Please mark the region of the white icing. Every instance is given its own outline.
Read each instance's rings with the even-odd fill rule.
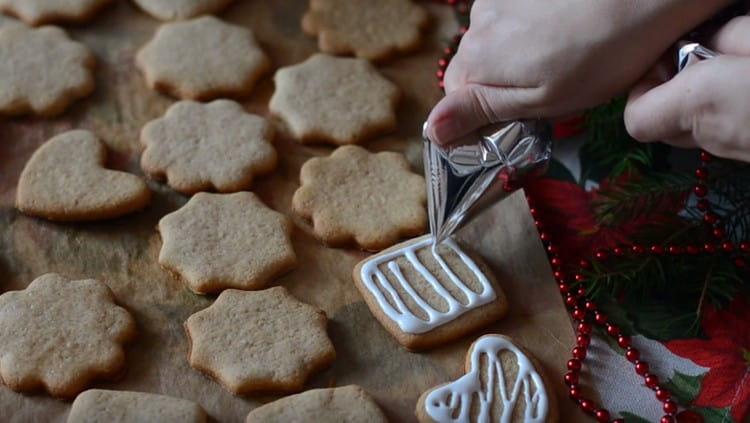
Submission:
[[[523,419],[523,423],[541,423],[546,421],[549,410],[549,400],[542,379],[527,356],[519,349],[505,338],[488,334],[479,339],[474,345],[471,355],[471,371],[450,384],[438,388],[429,393],[425,400],[425,410],[428,416],[438,423],[467,423],[472,422],[481,423],[490,422],[492,405],[496,399],[502,401],[502,411],[497,422],[510,423],[517,404],[522,394],[525,405]],[[517,376],[510,391],[508,390],[500,354],[504,350],[510,351],[515,355],[518,368]],[[481,355],[485,355],[487,370],[486,385],[483,385],[480,376]],[[479,400],[476,419],[470,419],[473,400]],[[496,388],[500,394],[500,398],[495,398]]]
[[[435,248],[430,248],[434,258],[453,284],[463,293],[467,300],[465,304],[455,298],[427,268],[419,261],[416,252],[426,247],[434,247],[433,237],[425,237],[424,239],[370,260],[361,267],[360,277],[364,285],[376,300],[383,313],[396,323],[403,332],[413,334],[425,333],[451,321],[471,310],[491,302],[497,297],[490,282],[473,260],[464,253],[452,239],[445,240],[443,244],[453,250],[481,284],[481,292],[472,291],[451,269]],[[405,277],[396,261],[399,257],[405,257],[412,266],[441,298],[446,302],[448,307],[446,311],[437,310],[424,300]],[[380,264],[385,264],[402,289],[427,316],[426,320],[414,314],[408,307],[380,268]],[[391,302],[386,299],[386,295],[390,298]]]

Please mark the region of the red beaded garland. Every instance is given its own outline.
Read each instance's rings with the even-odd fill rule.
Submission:
[[[645,383],[649,388],[656,389],[658,386],[659,381],[657,376],[653,374],[649,373],[644,374],[644,379]]]
[[[610,416],[609,412],[605,409],[597,409],[594,414],[597,421],[600,422],[605,423],[609,421],[610,417]]]
[[[640,359],[640,354],[638,350],[632,347],[627,347],[625,355],[629,362],[634,362]]]
[[[669,399],[663,402],[663,411],[668,414],[673,414],[677,412],[678,408],[677,404],[676,404],[673,400]]]
[[[665,401],[669,399],[671,395],[668,391],[662,388],[657,388],[655,392],[656,398],[661,401]]]
[[[674,419],[673,417],[669,415],[665,415],[660,419],[660,423],[674,423]]]

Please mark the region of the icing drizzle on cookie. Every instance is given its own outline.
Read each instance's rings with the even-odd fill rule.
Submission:
[[[417,334],[428,332],[455,319],[466,312],[491,302],[496,298],[496,294],[490,282],[473,260],[464,253],[451,238],[442,243],[452,250],[475,276],[481,286],[481,292],[475,292],[460,280],[435,248],[429,248],[433,257],[451,281],[463,294],[468,299],[465,304],[454,297],[420,261],[416,254],[419,250],[433,246],[433,237],[425,237],[424,239],[368,261],[361,267],[360,279],[376,300],[382,311],[399,326],[400,330],[406,333]],[[421,297],[410,281],[406,280],[400,267],[395,261],[401,257],[405,257],[411,265],[449,307],[446,311],[437,310]],[[379,268],[384,263],[402,289],[427,316],[426,320],[414,314],[405,303],[398,292]],[[391,302],[386,299],[386,295],[390,298]]]
[[[429,393],[425,400],[425,410],[428,416],[438,423],[449,422],[454,423],[475,422],[479,423],[490,422],[492,405],[496,401],[502,401],[502,409],[497,421],[503,423],[510,423],[520,399],[525,404],[522,422],[528,423],[541,423],[545,421],[549,412],[549,399],[542,379],[527,356],[507,338],[493,335],[486,335],[477,340],[471,350],[471,371],[453,382],[438,388]],[[506,381],[506,376],[500,356],[502,351],[508,351],[514,354],[518,368],[516,378],[509,391]],[[487,371],[484,384],[481,377],[481,357],[485,355],[485,360]],[[478,410],[478,414],[472,420],[471,409]],[[478,406],[471,407],[474,400],[479,400]]]

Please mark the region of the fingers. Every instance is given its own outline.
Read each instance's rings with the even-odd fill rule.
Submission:
[[[736,55],[750,55],[750,16],[740,16],[732,20],[721,28],[714,36],[711,42],[711,47],[721,53]]]
[[[495,87],[469,83],[459,87],[448,93],[433,109],[427,121],[426,134],[431,141],[443,145],[448,144],[488,124],[524,117],[529,117],[531,112],[526,105],[533,89]]]

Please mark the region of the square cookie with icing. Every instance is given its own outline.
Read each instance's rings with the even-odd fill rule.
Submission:
[[[507,313],[507,299],[488,267],[477,255],[466,253],[452,238],[435,247],[432,236],[428,235],[404,242],[360,262],[354,269],[353,278],[357,287],[371,311],[388,332],[409,350],[423,350],[451,341],[502,318]]]

